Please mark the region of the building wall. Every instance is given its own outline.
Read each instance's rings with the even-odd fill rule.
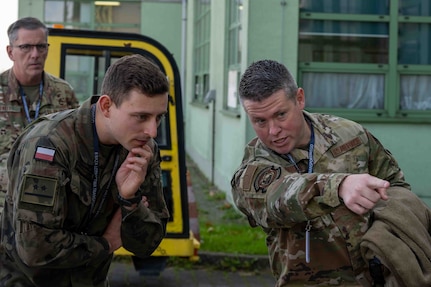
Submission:
[[[43,19],[44,11],[44,0],[18,0],[18,16],[19,18],[23,17],[30,16],[36,17],[40,19]]]
[[[182,7],[181,3],[166,3],[142,2],[141,14],[141,33],[158,41],[167,48],[172,54],[180,70],[182,62],[181,53],[181,49],[182,37],[186,37],[182,30]]]
[[[430,165],[431,161],[430,145],[431,141],[431,125],[427,124],[377,124],[363,123],[364,126],[369,129],[390,152],[394,155],[405,174],[406,179],[411,185],[413,191],[417,194],[431,207],[431,186],[428,179],[431,175]]]

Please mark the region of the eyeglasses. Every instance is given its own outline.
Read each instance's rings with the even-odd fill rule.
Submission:
[[[13,47],[18,47],[21,51],[25,53],[30,53],[28,52],[32,51],[33,47],[36,47],[37,51],[41,53],[47,52],[49,45],[48,43],[45,44],[23,44],[15,46]]]

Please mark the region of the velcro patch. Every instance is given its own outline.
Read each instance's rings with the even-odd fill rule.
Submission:
[[[20,203],[34,204],[39,205],[53,207],[57,188],[57,179],[53,178],[49,178],[32,175],[25,175],[23,181],[20,197]]]
[[[331,154],[332,152],[333,157],[337,157],[346,152],[362,144],[361,138],[357,137],[339,146],[335,147],[331,149]]]
[[[252,180],[255,172],[257,168],[257,166],[253,165],[248,165],[243,177],[242,182],[242,189],[246,192],[250,192],[251,190]]]
[[[56,150],[55,149],[38,146],[36,149],[34,157],[36,159],[44,161],[51,162],[53,161]]]

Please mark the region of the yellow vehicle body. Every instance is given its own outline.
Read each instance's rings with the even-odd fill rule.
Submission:
[[[161,165],[163,174],[165,199],[170,211],[171,217],[167,225],[167,235],[160,245],[151,257],[187,257],[193,260],[198,260],[197,251],[199,247],[199,242],[190,230],[188,204],[185,158],[183,121],[181,91],[179,71],[170,52],[158,42],[151,38],[137,34],[99,31],[90,31],[50,28],[49,35],[49,53],[45,67],[46,71],[68,81],[74,88],[80,103],[91,96],[99,93],[104,74],[111,63],[122,56],[130,54],[141,54],[151,59],[159,65],[166,75],[170,82],[170,97],[168,115],[160,126],[157,139],[161,152],[162,161]],[[115,255],[134,255],[122,248],[116,251]]]

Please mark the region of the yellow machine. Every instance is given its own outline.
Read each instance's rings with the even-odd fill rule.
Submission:
[[[180,81],[180,77],[177,66],[171,54],[167,49],[154,39],[138,34],[97,31],[92,31],[61,29],[50,28],[49,35],[49,54],[45,67],[46,71],[68,81],[73,87],[80,102],[93,95],[97,95],[100,91],[101,84],[107,68],[120,57],[131,54],[142,54],[157,63],[170,81],[170,97],[168,115],[159,127],[157,141],[161,151],[164,194],[171,216],[167,226],[167,235],[155,252],[147,259],[138,258],[124,249],[117,250],[115,255],[128,255],[132,256],[136,269],[143,274],[153,274],[162,270],[168,257],[187,257],[192,260],[198,260],[197,251],[199,247],[199,242],[191,231],[189,220],[189,208],[186,172],[182,105]]]

